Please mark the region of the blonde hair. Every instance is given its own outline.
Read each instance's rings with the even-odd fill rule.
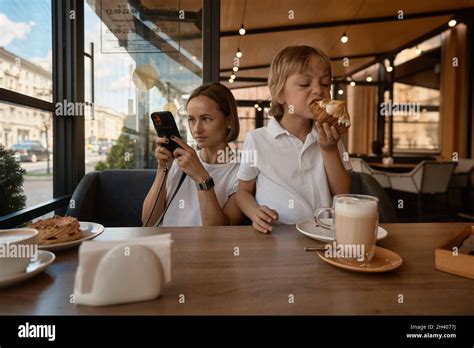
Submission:
[[[283,91],[285,83],[289,76],[300,73],[308,68],[309,63],[312,57],[316,57],[323,65],[331,77],[331,65],[330,60],[326,54],[318,48],[304,45],[302,46],[290,46],[283,49],[276,55],[271,64],[268,79],[268,87],[269,87],[272,99],[269,114],[278,119],[282,117],[284,110],[283,105],[278,103],[277,100]]]
[[[188,99],[187,106],[193,98],[200,96],[206,96],[215,102],[220,110],[226,117],[230,117],[230,127],[226,139],[227,142],[231,142],[237,139],[240,131],[240,127],[237,109],[237,104],[231,91],[223,85],[219,83],[209,83],[200,86],[193,91]]]

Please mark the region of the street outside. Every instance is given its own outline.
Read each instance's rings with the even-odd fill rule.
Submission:
[[[26,207],[30,207],[37,204],[42,203],[53,198],[53,185],[52,178],[53,162],[50,160],[50,175],[47,174],[47,161],[39,161],[34,163],[30,162],[21,162],[20,166],[26,170],[26,174],[24,177],[23,191],[27,198],[26,203]],[[93,171],[96,164],[100,161],[105,161],[107,155],[99,155],[89,150],[86,150],[86,167],[85,169],[86,173]]]

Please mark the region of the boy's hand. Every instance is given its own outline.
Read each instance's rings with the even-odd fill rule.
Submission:
[[[315,124],[318,134],[318,143],[323,150],[334,148],[337,144],[340,138],[340,135],[337,130],[334,126],[330,126],[326,121],[322,125],[316,121]]]
[[[272,231],[272,227],[271,225],[272,221],[279,219],[278,212],[266,206],[260,206],[255,213],[252,218],[253,223],[252,226],[258,231],[262,233],[268,233]]]

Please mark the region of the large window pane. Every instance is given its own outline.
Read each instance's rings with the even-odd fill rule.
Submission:
[[[154,141],[156,134],[149,117],[152,112],[167,110],[172,112],[184,138],[192,144],[184,106],[191,91],[202,83],[202,44],[200,23],[191,21],[179,21],[176,10],[181,9],[185,11],[187,18],[201,18],[198,14],[202,7],[202,1],[163,1],[159,3],[151,1],[98,1],[88,0],[85,6],[85,52],[90,54],[93,46],[93,62],[89,56],[85,58],[86,101],[91,103],[94,98],[93,113],[88,114],[85,119],[86,171],[114,168],[153,168],[157,166],[154,157]],[[184,34],[186,39],[180,40]]]
[[[52,91],[52,33],[51,0],[19,1],[0,0],[0,87],[21,94],[51,102],[53,98]],[[0,101],[0,145],[13,151],[14,158],[25,171],[22,193],[26,198],[25,206],[28,207],[42,203],[53,198],[53,189],[52,176],[53,164],[52,113],[33,108],[25,107],[13,100],[11,104]],[[18,205],[15,210],[23,208]]]
[[[0,88],[5,88],[23,94],[48,101],[52,101],[52,49],[51,0],[36,0],[32,1],[24,0],[14,1],[0,0]]]

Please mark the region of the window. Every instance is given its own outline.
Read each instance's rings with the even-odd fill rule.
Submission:
[[[92,0],[85,3],[85,91],[86,103],[93,104],[86,114],[85,123],[86,173],[95,169],[118,168],[156,168],[154,153],[156,133],[150,121],[150,114],[155,111],[169,110],[173,113],[182,135],[189,143],[191,140],[185,108],[187,98],[191,91],[202,84],[202,41],[199,23],[190,21],[180,22],[170,14],[170,18],[157,20],[152,14],[160,10],[156,2],[142,2],[138,6],[136,1],[112,2],[101,2]],[[172,1],[166,2],[169,8],[184,9],[192,18],[196,16],[202,8],[202,0],[192,0],[187,2]],[[193,39],[180,40],[180,33],[184,33]],[[126,29],[127,35],[120,34]],[[112,151],[115,145],[118,151]]]
[[[393,149],[395,153],[439,153],[441,148],[440,137],[440,115],[439,111],[440,93],[439,89],[440,71],[441,39],[439,35],[424,42],[417,46],[400,52],[395,59],[395,68],[397,79],[393,86],[394,94],[393,106],[397,108],[393,112]],[[385,135],[387,144],[388,140],[388,122],[386,122]]]
[[[37,0],[33,1],[0,1],[0,89],[6,89],[35,99],[52,103],[53,98],[52,89],[52,21],[51,0]],[[16,160],[20,162],[20,166],[26,170],[23,186],[23,192],[26,197],[26,208],[44,202],[53,198],[52,169],[52,112],[37,108],[30,108],[23,105],[23,99],[8,100],[8,104],[0,99],[0,144],[14,151]],[[35,83],[40,77],[44,82]]]

